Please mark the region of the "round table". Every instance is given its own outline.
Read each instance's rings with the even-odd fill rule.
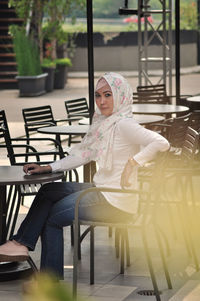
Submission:
[[[40,128],[37,130],[39,133],[50,134],[69,135],[69,134],[74,135],[84,135],[87,131],[89,127],[89,125],[63,125],[61,126],[53,126]]]
[[[9,213],[7,206],[8,205],[7,198],[7,185],[11,186],[14,185],[17,189],[18,185],[24,184],[22,185],[30,184],[43,183],[50,182],[62,179],[64,174],[62,172],[56,173],[51,173],[32,175],[26,175],[23,171],[23,166],[0,166],[0,227],[0,244],[2,244],[8,239],[8,227],[7,218]],[[23,276],[30,274],[30,267],[27,262],[14,262],[10,263],[0,263],[0,281],[5,281],[10,280],[17,279]],[[16,203],[17,199],[20,203],[16,196],[15,201],[15,205],[16,210],[13,209],[11,213],[14,214],[18,214],[19,208]],[[16,221],[14,219],[9,227],[9,229],[15,226]]]
[[[200,95],[195,96],[187,97],[186,100],[187,101],[189,106],[192,111],[196,110],[200,110]]]
[[[164,116],[154,115],[136,114],[134,115],[133,116],[133,117],[138,123],[142,125],[146,125],[159,122],[163,121],[165,119]],[[84,118],[80,120],[79,119],[79,124],[82,125],[89,125],[89,118]]]
[[[196,95],[198,96],[193,96],[186,98],[187,101],[196,103],[200,103],[200,95]]]
[[[84,136],[88,130],[89,129],[89,125],[66,125],[68,126],[62,125],[64,126],[53,126],[40,128],[37,130],[39,133],[48,134],[67,135],[80,135]],[[83,168],[84,170],[83,175],[85,183],[86,182],[90,182],[91,176],[91,167],[90,169],[91,164],[89,163],[87,164],[85,164]]]
[[[189,111],[189,107],[185,106],[174,105],[168,104],[132,104],[132,112],[136,114],[156,114],[167,115],[175,113],[183,113]]]

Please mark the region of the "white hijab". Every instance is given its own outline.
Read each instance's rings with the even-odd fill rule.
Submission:
[[[93,116],[92,123],[87,133],[82,140],[82,142],[78,144],[70,150],[70,155],[76,155],[89,160],[89,161],[93,160],[98,162],[99,167],[109,170],[112,168],[112,151],[114,135],[114,130],[117,122],[125,118],[132,118],[132,89],[126,79],[122,75],[112,72],[106,73],[98,80],[96,87],[97,88],[99,82],[102,78],[106,80],[110,87],[112,92],[113,98],[114,103],[113,112],[110,116],[103,116],[97,107]]]

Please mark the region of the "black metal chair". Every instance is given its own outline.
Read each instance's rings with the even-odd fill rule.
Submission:
[[[18,165],[23,166],[25,163],[30,162],[28,163],[48,164],[54,161],[54,157],[56,156],[61,159],[65,157],[66,155],[63,150],[61,144],[57,140],[50,138],[29,138],[30,142],[33,141],[38,142],[38,146],[42,141],[46,142],[46,143],[50,141],[56,145],[56,150],[47,152],[41,151],[37,151],[35,147],[26,144],[26,138],[11,138],[8,126],[6,115],[3,109],[0,113],[0,148],[3,148],[7,150],[7,154],[9,161],[11,165]],[[28,196],[35,196],[42,184],[33,184],[31,185],[20,185],[19,188],[18,202],[24,204],[24,198]],[[63,181],[67,180],[71,181],[73,180],[78,182],[79,178],[76,169],[66,172]],[[71,228],[71,240],[73,245],[73,225]],[[15,215],[18,216],[18,210]],[[14,230],[13,228],[11,235]]]
[[[160,124],[154,124],[154,130],[156,130],[161,134],[170,142],[171,148],[176,149],[181,147],[184,141],[187,129],[190,124],[191,113],[178,117],[174,117],[174,118],[167,119]]]
[[[65,154],[60,143],[56,140],[51,138],[30,138],[29,136],[29,141],[37,142],[39,146],[42,141],[46,143],[50,142],[56,144],[57,148],[53,151],[43,152],[45,151],[37,151],[36,148],[31,145],[26,144],[27,140],[26,138],[11,138],[7,121],[6,115],[3,109],[0,113],[0,134],[1,142],[0,147],[7,150],[7,155],[9,159],[11,165],[19,165],[23,166],[24,164],[28,162],[30,163],[47,164],[54,161],[55,156],[59,157],[60,159],[65,157]],[[20,188],[21,193],[21,197],[35,195],[40,187],[42,185],[32,185],[24,187],[23,184]]]
[[[179,218],[181,228],[187,252],[193,259],[195,267],[198,272],[199,268],[199,264],[195,249],[195,245],[193,237],[193,233],[195,220],[198,220],[199,217],[196,216],[196,212],[197,208],[195,202],[193,184],[193,178],[197,173],[200,174],[200,167],[196,168],[195,156],[199,151],[199,133],[190,127],[188,125],[185,136],[178,154],[175,152],[170,153],[170,160],[167,162],[165,170],[165,188],[166,204],[168,201],[168,205],[177,205],[177,214],[175,217],[176,223]],[[167,184],[171,181],[175,184],[169,188]],[[171,219],[170,225],[174,224],[173,219]],[[173,228],[175,229],[175,225]]]
[[[86,98],[79,98],[77,99],[73,99],[67,100],[64,102],[66,111],[67,113],[67,117],[70,119],[69,122],[70,125],[77,120],[78,117],[80,119],[84,117],[89,118],[89,109],[88,104]],[[76,138],[78,137],[76,136],[69,135],[68,146],[70,146],[72,142],[73,143],[79,143],[80,141],[81,140],[73,139],[73,137]]]
[[[120,236],[118,237],[120,244],[119,243],[120,265],[120,273],[124,274],[125,252],[127,255],[127,250],[124,249],[130,246],[127,245],[127,233],[128,229],[136,230],[140,232],[150,274],[153,286],[154,293],[156,297],[156,300],[160,300],[160,293],[156,279],[155,274],[151,253],[149,247],[148,235],[147,233],[151,225],[152,227],[158,244],[158,248],[160,253],[168,288],[172,288],[171,281],[168,270],[165,258],[163,245],[162,244],[161,234],[152,210],[152,204],[156,205],[158,201],[159,195],[159,184],[157,189],[153,189],[150,191],[116,189],[108,188],[92,188],[88,189],[82,193],[76,202],[74,227],[75,227],[74,237],[75,241],[74,243],[73,284],[73,292],[76,296],[77,286],[78,266],[79,244],[80,235],[79,230],[79,225],[85,225],[89,226],[90,240],[90,284],[94,284],[94,230],[96,226],[111,227],[120,230]],[[96,191],[105,192],[103,191],[122,193],[125,198],[127,193],[134,195],[133,196],[133,200],[137,196],[139,199],[140,204],[138,213],[134,215],[132,220],[123,223],[113,222],[97,222],[81,220],[78,218],[79,203],[82,197],[91,192],[92,191]],[[155,170],[160,172],[160,169],[156,168]]]
[[[189,122],[189,126],[193,128],[194,129],[199,132],[200,130],[200,110],[195,110],[191,112],[190,120]]]
[[[68,121],[68,119],[61,119],[57,120],[54,118],[52,109],[50,105],[44,105],[46,106],[42,106],[27,108],[22,109],[22,113],[24,121],[24,125],[28,146],[30,143],[30,136],[37,133],[37,130],[42,127],[49,126],[54,126],[58,124],[58,122],[61,122]],[[58,142],[61,142],[60,137],[60,135],[56,135],[55,138]],[[55,161],[56,157],[54,157]]]
[[[143,103],[154,103],[165,104],[169,104],[171,103],[171,99],[170,96],[167,95],[166,90],[166,86],[163,84],[158,84],[156,85],[142,86],[138,86],[137,88],[137,92],[133,93],[133,100],[134,102]]]

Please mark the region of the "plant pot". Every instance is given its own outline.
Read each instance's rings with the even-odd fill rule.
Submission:
[[[33,76],[17,76],[16,79],[18,80],[18,84],[20,93],[20,96],[38,96],[43,94],[46,93],[45,87],[45,83],[47,75],[49,75],[46,73],[42,73],[44,74]]]
[[[62,89],[64,88],[66,83],[67,83],[67,78],[68,66],[64,65],[59,65],[59,63],[56,67],[54,81],[54,88],[57,89]]]
[[[42,67],[43,72],[48,74],[48,76],[46,78],[45,84],[45,88],[46,92],[51,92],[54,88],[54,82],[55,72],[55,68],[51,67]]]

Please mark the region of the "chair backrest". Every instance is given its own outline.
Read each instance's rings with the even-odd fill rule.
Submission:
[[[45,105],[47,106],[43,106],[27,108],[22,109],[22,113],[24,120],[25,131],[28,138],[31,133],[37,132],[37,129],[41,127],[53,125],[56,125],[56,123],[54,119],[52,109],[50,105]]]
[[[190,127],[188,127],[186,133],[185,138],[182,145],[182,149],[181,156],[182,156],[184,160],[189,161],[187,160],[192,160],[196,154],[198,150],[199,140],[199,133],[195,130]]]
[[[166,86],[163,84],[158,84],[156,85],[151,85],[141,86],[137,86],[137,92],[140,92],[146,94],[144,93],[157,94],[164,96],[167,95],[166,90]]]
[[[78,98],[80,99],[76,99],[66,100],[65,103],[65,107],[67,112],[68,118],[69,118],[77,116],[89,117],[89,109],[88,104],[86,98]]]
[[[157,84],[159,85],[142,86],[138,86],[137,88],[137,92],[135,93],[133,93],[133,101],[136,101],[142,103],[155,103],[170,104],[170,97],[167,95],[166,90],[166,86],[163,84]]]
[[[56,159],[50,159],[55,156],[53,155],[58,155],[60,159],[64,157],[64,153],[62,148],[59,144],[59,148],[58,150],[46,151],[41,151],[37,152],[37,150],[34,146],[30,145],[27,144],[27,139],[25,138],[11,138],[5,112],[3,109],[1,112],[0,110],[0,148],[8,149],[7,150],[7,155],[10,161],[11,166],[12,165],[23,165],[28,162],[33,162],[37,163],[39,162],[43,164],[48,164],[54,161]],[[42,138],[38,138],[38,140],[34,140],[34,141],[38,141],[38,146],[41,144]],[[30,161],[26,161],[26,158],[30,158]],[[45,140],[45,143],[47,143],[47,140]],[[52,140],[50,140],[51,142],[52,144]]]
[[[16,162],[14,155],[13,146],[12,148],[11,138],[8,126],[6,115],[4,110],[1,110],[0,113],[0,148],[6,148],[7,150],[8,155],[10,162],[11,165],[14,165]]]
[[[189,126],[194,129],[198,132],[200,132],[200,110],[196,110],[192,112],[191,113],[191,114],[189,122]]]
[[[167,132],[166,137],[170,143],[172,147],[180,148],[182,146],[189,124],[191,113],[188,114],[183,116],[169,119],[164,122],[168,127],[166,131]]]

